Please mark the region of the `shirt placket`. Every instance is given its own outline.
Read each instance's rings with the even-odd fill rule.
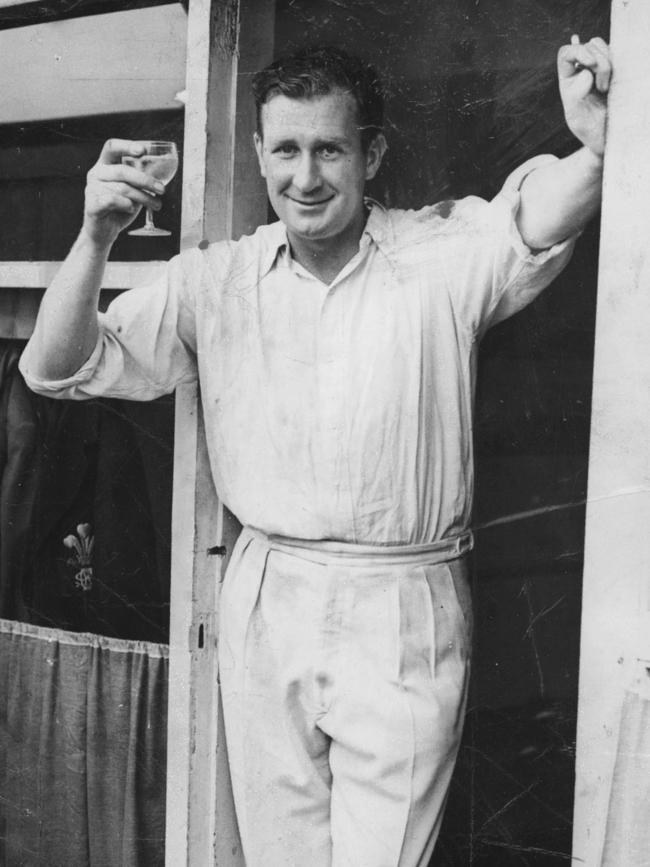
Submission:
[[[339,284],[329,290],[323,301],[321,308],[317,348],[318,396],[319,415],[317,480],[320,504],[323,515],[331,528],[333,519],[339,527],[342,519],[351,530],[353,517],[351,513],[345,443],[347,425],[346,408],[348,403],[346,389],[347,350],[345,336],[344,288]]]

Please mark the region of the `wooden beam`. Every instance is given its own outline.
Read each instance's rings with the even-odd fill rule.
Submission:
[[[573,859],[577,864],[600,865],[624,690],[634,678],[641,658],[650,659],[648,608],[650,576],[650,409],[650,251],[648,247],[650,165],[646,156],[650,139],[650,94],[646,85],[650,77],[650,4],[645,0],[614,0],[612,7],[611,48],[615,73],[609,100],[609,122],[605,166],[599,274],[582,619]]]
[[[197,390],[186,386],[176,391],[176,416],[172,536],[168,769],[166,824],[166,865],[177,867],[199,864],[211,867],[221,862],[217,849],[223,837],[234,839],[232,865],[241,850],[231,809],[226,827],[217,830],[217,782],[227,775],[219,713],[216,620],[218,610],[219,558],[206,556],[208,548],[220,544],[221,509],[211,484]],[[193,0],[188,20],[182,215],[182,248],[193,247],[209,236],[215,240],[231,237],[232,187],[236,109],[235,100],[237,57],[238,3]],[[228,785],[223,796],[228,803]],[[204,520],[212,515],[212,526]]]
[[[211,478],[200,408],[200,397],[194,387],[177,390],[176,409],[170,644],[170,680],[166,858],[168,867],[244,867],[233,806],[218,689],[217,628],[220,576],[237,534],[237,525],[218,501]],[[208,239],[212,241],[231,237],[245,226],[266,221],[266,199],[263,185],[250,157],[251,111],[239,112],[240,68],[271,59],[275,3],[252,0],[191,0],[188,27],[187,105],[185,121],[182,245],[185,249]],[[226,546],[226,557],[207,555],[208,547]]]
[[[61,266],[61,262],[49,261],[1,261],[0,266],[0,288],[31,289],[44,289],[49,285]],[[103,289],[126,289],[145,284],[154,279],[166,263],[152,260],[143,262],[108,262],[102,284]]]
[[[208,237],[213,240],[231,238],[233,202],[232,191],[235,153],[236,93],[238,14],[238,0],[199,0],[191,6],[188,23],[187,94],[183,197],[183,245],[190,248]]]
[[[240,847],[231,799],[221,723],[219,715],[216,624],[221,558],[207,555],[208,548],[221,542],[222,511],[212,486],[197,388],[186,386],[176,391],[174,485],[172,522],[172,580],[170,630],[170,665],[168,729],[166,835],[166,865],[182,867],[244,864],[238,858]],[[220,857],[226,838],[230,845],[230,861]],[[217,828],[217,814],[227,818]]]
[[[10,339],[27,340],[32,334],[43,292],[55,276],[61,264],[53,261],[11,262],[0,262],[0,339]],[[111,299],[120,291],[141,285],[145,285],[156,277],[164,267],[166,263],[153,261],[142,262],[110,262],[106,270],[100,300],[100,309],[104,310]]]

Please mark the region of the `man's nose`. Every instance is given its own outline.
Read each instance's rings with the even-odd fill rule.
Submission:
[[[320,175],[317,160],[312,154],[303,154],[295,171],[293,179],[294,186],[302,192],[307,193],[312,191],[318,187],[320,183]]]

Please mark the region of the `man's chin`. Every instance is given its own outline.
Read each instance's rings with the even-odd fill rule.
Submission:
[[[311,236],[324,232],[328,235],[332,222],[332,212],[327,203],[320,206],[316,206],[312,208],[305,208],[298,206],[291,206],[287,208],[283,208],[282,220],[289,229],[299,234],[303,234]]]
[[[289,233],[301,238],[308,240],[318,240],[327,238],[332,234],[331,227],[326,223],[320,220],[310,219],[302,219],[300,220],[292,220],[287,226]]]

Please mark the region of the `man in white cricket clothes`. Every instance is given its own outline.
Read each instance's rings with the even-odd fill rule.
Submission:
[[[244,526],[224,582],[219,654],[226,729],[238,820],[248,867],[411,867],[430,863],[462,730],[471,642],[471,609],[467,580],[473,478],[471,436],[475,348],[484,330],[532,301],[568,261],[574,238],[599,208],[610,61],[608,46],[598,38],[561,47],[558,58],[559,83],[567,124],[583,146],[567,158],[539,157],[519,168],[490,203],[474,197],[417,211],[388,210],[364,198],[364,184],[378,172],[385,149],[380,85],[371,67],[335,49],[313,49],[275,63],[254,80],[259,122],[254,144],[278,221],[236,242],[220,242],[176,256],[156,284],[122,294],[104,315],[97,313],[98,294],[111,245],[145,205],[158,210],[163,187],[121,159],[142,152],[137,142],[109,140],[88,177],[83,227],[78,239],[43,300],[35,330],[21,362],[29,386],[46,395],[76,399],[105,395],[145,400],[170,392],[180,383],[199,378],[212,472],[218,493]]]

